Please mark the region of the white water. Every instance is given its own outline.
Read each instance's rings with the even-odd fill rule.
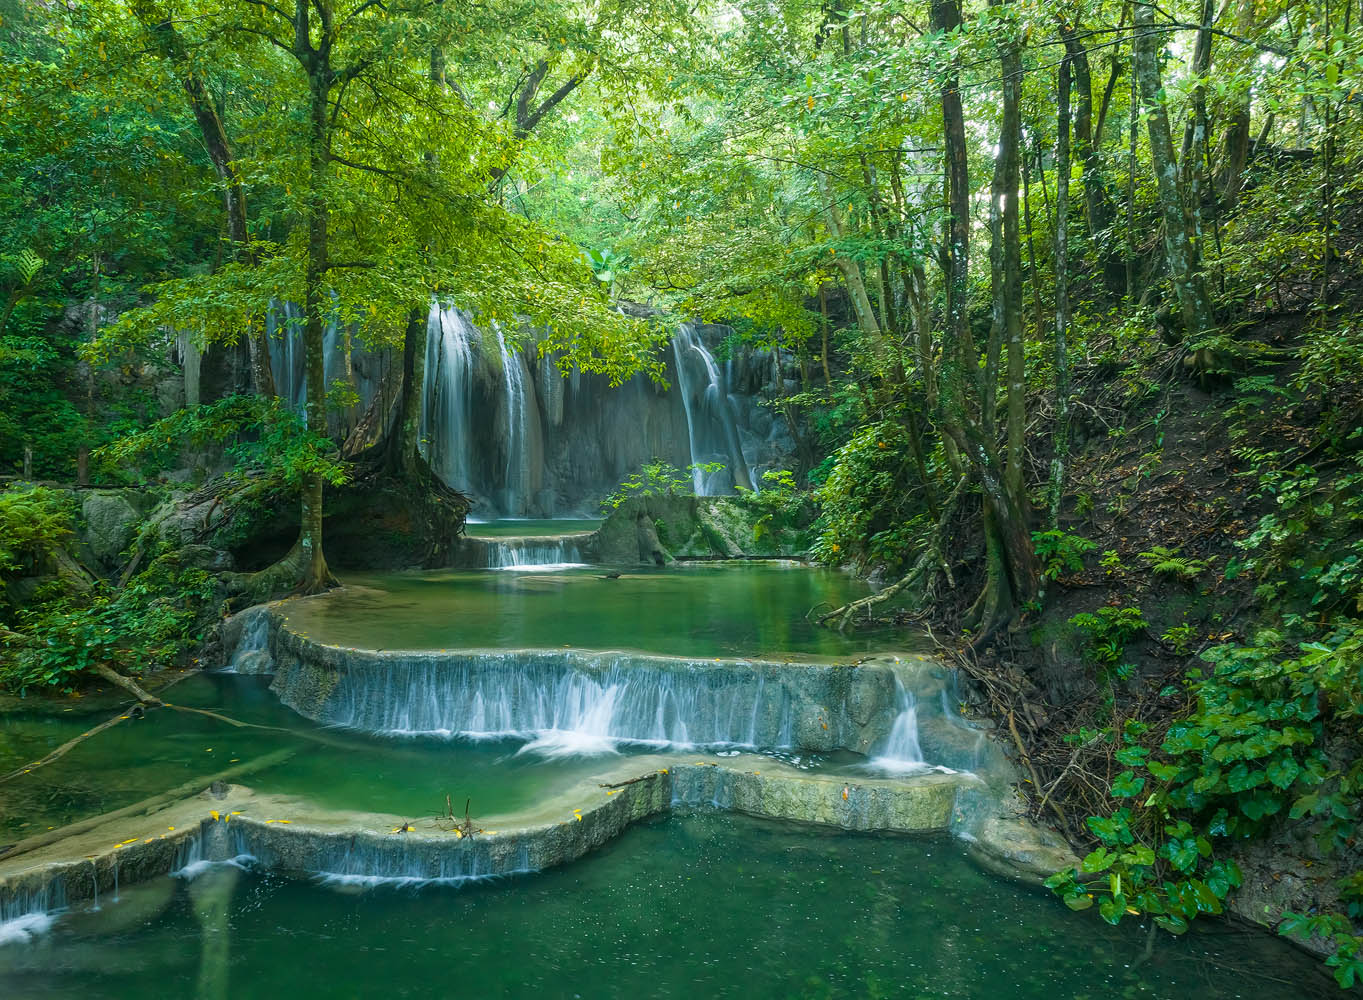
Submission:
[[[897,774],[908,774],[933,769],[925,760],[919,738],[917,708],[915,696],[903,683],[901,677],[896,673],[895,681],[897,714],[890,733],[880,750],[867,765],[868,769]]]
[[[247,674],[272,674],[274,665],[269,646],[271,624],[269,615],[264,609],[254,609],[242,613],[253,615],[243,630],[240,640],[223,672]]]
[[[26,945],[47,932],[54,923],[57,912],[65,908],[65,894],[58,880],[45,890],[36,892],[28,891],[20,893],[0,905],[0,947],[11,945]]]
[[[789,692],[755,672],[749,675],[699,666],[687,669],[653,667],[635,657],[623,656],[565,666],[564,656],[508,653],[437,662],[394,663],[379,671],[345,671],[326,709],[324,721],[359,729],[393,734],[475,738],[520,738],[530,740],[532,751],[550,755],[602,752],[617,744],[791,746],[794,709]]]
[[[500,326],[495,327],[501,358],[505,397],[507,432],[505,441],[506,463],[503,509],[517,515],[526,512],[531,483],[530,458],[528,443],[528,400],[519,349],[512,351]]]
[[[419,433],[421,450],[434,471],[446,484],[457,489],[468,489],[472,483],[472,389],[474,368],[472,346],[478,336],[477,330],[461,311],[433,304],[428,317],[421,420]]]
[[[699,468],[692,469],[693,487],[696,495],[707,496],[728,492],[731,483],[750,488],[754,486],[740,447],[730,399],[719,368],[692,323],[681,324],[672,340],[679,387],[685,409],[692,464],[719,463],[725,468],[708,474]]]
[[[522,538],[508,537],[499,539],[488,539],[483,541],[486,553],[486,567],[494,569],[542,570],[570,568],[585,565],[580,550],[575,542],[545,538]]]

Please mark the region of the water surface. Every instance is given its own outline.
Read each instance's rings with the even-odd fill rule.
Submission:
[[[128,904],[106,903],[99,914],[68,914],[32,944],[0,949],[0,996],[57,998],[250,997],[711,998],[980,998],[1018,1000],[1293,998],[1338,995],[1313,962],[1273,937],[1217,924],[1177,939],[1161,934],[1147,961],[1145,932],[1134,922],[1110,929],[1091,913],[1074,915],[1052,897],[983,875],[951,840],[845,835],[739,817],[702,813],[639,825],[580,863],[537,875],[476,885],[343,894],[302,877],[215,872],[176,888],[168,903],[151,888]]]
[[[602,525],[602,519],[505,519],[467,522],[465,532],[469,537],[490,538],[513,537],[551,537],[592,532]]]
[[[286,762],[235,779],[259,791],[302,796],[325,808],[394,814],[412,819],[444,813],[447,795],[459,816],[467,804],[474,818],[522,809],[575,782],[614,767],[629,748],[607,756],[569,756],[556,759],[522,751],[526,741],[510,739],[481,741],[416,737],[394,738],[318,726],[284,707],[268,688],[268,678],[218,674],[196,676],[173,687],[165,696],[176,706],[204,708],[260,728],[238,727],[204,715],[170,709],[151,709],[143,719],[125,721],[85,741],[54,763],[0,785],[0,845],[127,806],[189,782],[202,781],[284,749],[294,753]],[[47,719],[38,716],[4,720],[0,734],[27,752],[15,767],[41,756],[103,718]]]
[[[839,571],[777,561],[686,563],[664,568],[629,567],[610,579],[611,569],[588,567],[551,572],[461,571],[346,575],[343,590],[286,606],[290,626],[317,641],[343,646],[398,650],[565,648],[636,651],[687,657],[768,657],[778,659],[804,655],[844,657],[887,648],[905,649],[903,635],[875,634],[844,635],[816,624],[818,614],[870,592],[865,583]]]

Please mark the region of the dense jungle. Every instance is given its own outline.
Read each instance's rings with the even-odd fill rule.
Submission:
[[[347,996],[429,996],[443,979],[507,996],[1330,996],[1363,984],[1363,5],[1341,0],[273,0],[0,0],[0,991],[9,996],[129,996],[323,991],[289,959],[284,927],[328,961]],[[440,929],[411,941],[404,913]]]

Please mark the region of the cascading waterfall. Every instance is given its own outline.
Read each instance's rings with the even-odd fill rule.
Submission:
[[[683,323],[672,340],[677,372],[678,384],[686,414],[692,464],[721,463],[725,469],[708,474],[699,468],[693,469],[693,486],[697,495],[707,496],[725,492],[730,483],[753,489],[753,482],[740,446],[730,398],[719,367],[699,336],[695,324]]]
[[[693,474],[697,494],[731,494],[735,485],[756,489],[758,469],[789,467],[795,441],[758,401],[770,379],[780,377],[779,356],[771,354],[773,374],[757,374],[748,354],[719,363],[705,344],[710,328],[683,323],[672,339],[672,391],[661,390],[642,375],[623,388],[610,388],[605,378],[575,372],[565,380],[550,357],[536,358],[520,326],[478,328],[469,313],[435,302],[428,311],[419,446],[440,480],[472,497],[481,512],[494,516],[551,516],[589,511],[625,477],[653,458],[677,465],[717,463],[723,470]],[[356,423],[378,394],[395,391],[391,352],[366,350],[359,327],[329,320],[324,333],[324,380],[348,379],[361,396],[359,407],[329,416],[332,434],[346,435],[357,425],[377,439],[377,426],[391,420],[396,408],[386,394],[377,423]],[[273,304],[266,318],[272,370],[279,395],[296,411],[305,405],[307,393],[302,309],[291,302]]]
[[[431,884],[454,886],[535,872],[526,842],[509,849],[486,838],[459,841],[449,838],[449,847],[432,849],[429,844],[417,845],[395,838],[374,842],[361,836],[319,837],[310,839],[305,852],[301,856],[294,838],[277,839],[256,830],[247,832],[235,831],[235,847],[239,857],[249,857],[263,868],[292,868],[307,871],[325,885],[356,887],[418,887]]]
[[[305,317],[302,310],[292,302],[274,303],[266,313],[266,329],[272,375],[278,395],[294,410],[301,410],[307,403],[306,350],[304,339]],[[323,336],[324,382],[329,386],[337,379],[349,382],[359,395],[358,412],[363,412],[379,390],[384,362],[382,353],[374,354],[353,339],[353,328],[344,328],[333,315],[326,323]]]
[[[420,435],[422,452],[434,471],[446,484],[458,489],[467,489],[472,483],[472,428],[473,344],[478,335],[469,319],[459,310],[433,304],[428,319]]]
[[[505,394],[507,433],[505,442],[506,454],[506,466],[503,510],[516,515],[525,511],[530,482],[527,409],[528,403],[519,350],[510,350],[503,329],[498,325],[494,325],[500,352]]]
[[[574,659],[557,654],[507,653],[479,655],[439,662],[393,663],[381,671],[345,671],[323,713],[323,721],[364,730],[394,734],[531,739],[527,749],[547,754],[608,751],[618,742],[670,745],[790,746],[795,708],[787,690],[769,690],[764,676],[736,682],[731,674],[720,676],[700,665],[682,669],[657,669],[628,656]]]

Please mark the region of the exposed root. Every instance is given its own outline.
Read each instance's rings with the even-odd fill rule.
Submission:
[[[827,624],[836,618],[838,631],[845,631],[856,615],[864,610],[869,621],[871,609],[905,591],[919,589],[926,596],[931,596],[933,579],[939,569],[951,587],[955,585],[950,566],[944,555],[950,523],[954,517],[969,480],[967,476],[960,479],[944,505],[934,533],[907,574],[898,581],[874,594],[858,599],[824,614],[818,619],[820,624]]]

